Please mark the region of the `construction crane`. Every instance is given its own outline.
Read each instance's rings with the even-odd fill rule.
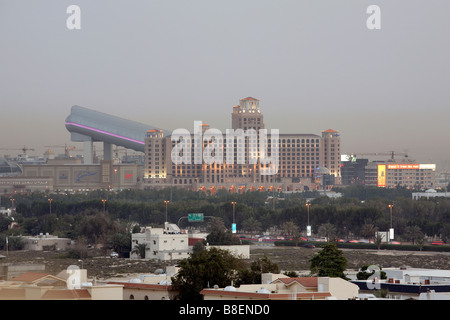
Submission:
[[[402,155],[406,158],[408,158],[408,154],[406,153],[402,153],[394,151],[390,151],[387,153],[350,153],[351,157],[370,155],[373,156],[391,156],[391,161],[394,161],[395,157],[395,155]]]
[[[0,148],[0,150],[18,150],[22,151],[25,156],[28,150],[29,151],[33,151],[36,149],[32,148],[28,148],[24,146],[24,147],[19,149],[13,148]]]
[[[44,146],[47,148],[64,148],[65,152],[65,157],[70,157],[69,151],[75,150],[77,148],[74,146],[67,146],[67,144],[63,145],[59,145],[49,146]]]

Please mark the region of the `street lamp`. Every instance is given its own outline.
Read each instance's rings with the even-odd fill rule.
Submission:
[[[307,225],[309,225],[309,218],[310,206],[311,204],[309,203],[304,204],[306,205],[307,209]]]
[[[167,200],[164,200],[165,205],[166,209],[166,223],[168,221],[168,217],[167,213],[168,207],[168,203],[171,201]]]
[[[105,207],[106,199],[103,199],[101,200],[103,204],[103,211],[105,214]]]
[[[309,217],[310,210],[310,206],[311,204],[309,203],[304,204],[306,205],[307,209],[307,236],[311,236],[311,229]]]
[[[15,199],[14,198],[10,198],[11,202],[11,210],[14,210],[14,203]]]
[[[237,202],[233,201],[231,203],[233,206],[233,217],[232,232],[235,233],[236,231],[235,216],[235,207],[236,203]]]
[[[390,226],[392,229],[392,210],[393,206],[394,205],[390,204],[388,206],[390,210]]]
[[[392,209],[394,205],[393,204],[389,204],[388,206],[390,210],[390,227],[389,234],[390,240],[393,240],[394,238],[394,232],[392,218]]]
[[[48,199],[49,203],[49,212],[51,215],[52,211],[52,200],[54,200],[50,198]]]

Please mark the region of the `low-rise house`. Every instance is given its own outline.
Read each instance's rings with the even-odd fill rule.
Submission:
[[[73,243],[71,239],[67,238],[60,238],[57,236],[51,235],[47,233],[46,234],[42,234],[35,236],[23,236],[22,238],[24,245],[24,250],[32,250],[36,251],[51,250],[65,250],[69,248]]]
[[[359,293],[359,287],[341,278],[319,277],[298,277],[292,278],[281,275],[269,283],[264,283],[265,278],[264,274],[262,284],[241,285],[240,287],[229,286],[224,288],[205,289],[200,292],[203,296],[205,300],[328,300],[330,299],[345,300],[357,298]]]
[[[169,266],[164,273],[162,271],[155,274],[143,274],[128,280],[129,281],[119,281],[115,280],[106,282],[109,284],[123,285],[123,300],[174,300],[179,293],[179,291],[174,289],[171,285],[171,277],[175,276],[179,268],[173,266]]]
[[[0,300],[122,300],[123,296],[123,286],[118,284],[107,284],[95,285],[85,281],[86,270],[82,269],[80,273],[81,277],[80,285],[76,288],[69,288],[67,282],[67,278],[52,275],[48,273],[44,273],[28,272],[13,278],[7,281],[0,281]],[[61,274],[67,273],[64,270]]]
[[[150,284],[146,283],[124,282],[108,282],[108,284],[113,285],[121,285],[123,288],[123,300],[173,300],[177,296],[179,292],[174,290],[172,286],[167,284]]]

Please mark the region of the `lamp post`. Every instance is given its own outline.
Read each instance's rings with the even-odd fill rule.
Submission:
[[[310,205],[312,204],[307,203],[305,204],[307,208],[307,225],[309,225],[309,219]]]
[[[390,229],[389,234],[390,240],[393,240],[394,238],[394,232],[392,218],[392,210],[394,205],[393,204],[389,204],[388,206],[390,210]]]
[[[51,198],[48,199],[49,203],[49,212],[51,215],[52,211],[52,203],[53,199]]]
[[[235,216],[235,207],[236,203],[237,202],[233,201],[231,203],[233,206],[233,217],[232,228],[232,232],[235,233],[236,231]]]
[[[103,199],[101,200],[103,204],[103,211],[105,214],[105,209],[106,199]]]
[[[166,213],[165,211],[166,215],[166,223],[168,220],[168,212],[167,214],[168,210],[168,203],[171,201],[167,200],[164,200],[165,205],[166,209]]]
[[[15,199],[14,198],[10,198],[11,202],[11,210],[14,210],[14,203]]]
[[[309,217],[310,210],[310,206],[311,204],[309,203],[304,204],[306,205],[307,209],[307,236],[311,236],[311,229]]]

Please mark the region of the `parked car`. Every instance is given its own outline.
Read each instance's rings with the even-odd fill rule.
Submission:
[[[430,244],[435,245],[444,245],[444,241],[434,241]]]
[[[308,244],[304,244],[303,247],[308,248],[315,248],[315,245],[311,243],[306,243]]]
[[[119,256],[120,255],[116,252],[111,252],[110,257],[111,258],[118,258]]]

